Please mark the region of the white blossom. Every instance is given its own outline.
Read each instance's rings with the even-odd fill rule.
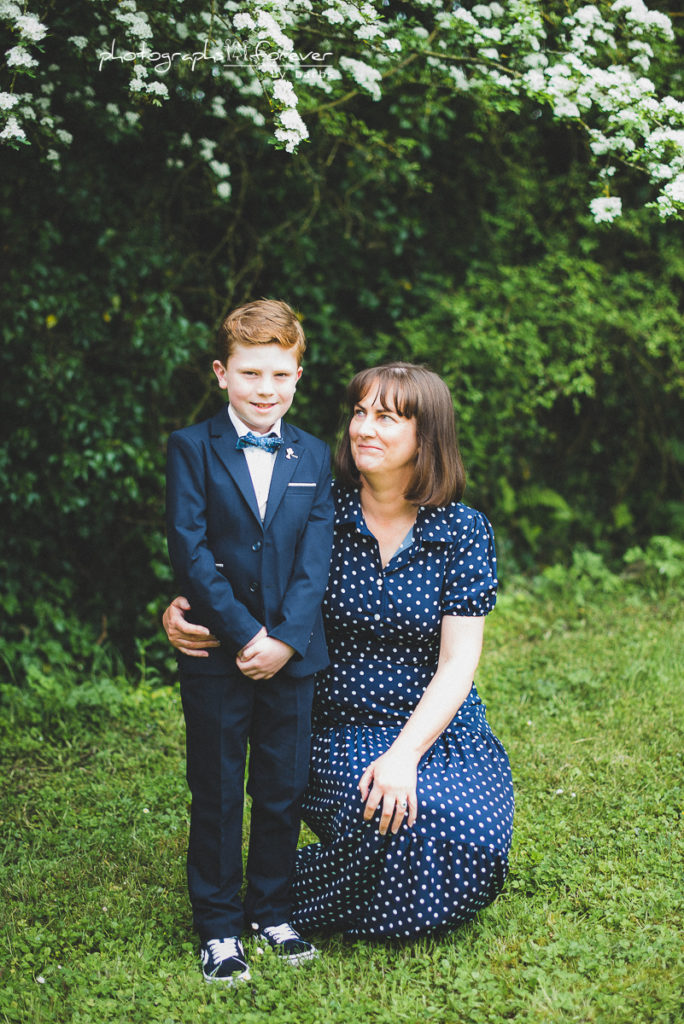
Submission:
[[[14,139],[18,140],[22,140],[26,139],[26,134],[19,124],[17,120],[14,116],[9,117],[5,126],[0,135],[0,139],[10,140]]]
[[[309,133],[307,127],[296,110],[290,108],[281,112],[275,132],[275,137],[277,141],[283,143],[284,147],[287,152],[294,152],[300,142],[309,137]]]
[[[358,39],[365,40],[371,40],[383,34],[382,29],[376,24],[365,24],[356,29],[354,34]]]
[[[620,198],[616,196],[603,196],[592,199],[589,205],[591,212],[596,223],[610,223],[622,213],[622,202]]]
[[[166,84],[158,81],[154,81],[147,84],[146,89],[148,94],[160,96],[164,98],[168,96],[168,88]]]
[[[573,102],[562,96],[560,96],[554,100],[553,104],[554,112],[559,118],[578,118],[580,115],[580,110],[576,103]]]
[[[660,103],[661,109],[667,113],[678,114],[684,116],[684,102],[677,100],[670,96],[665,96]]]
[[[448,15],[445,13],[441,14],[438,19],[440,23],[448,25],[452,17],[459,20],[464,23],[473,27],[477,27],[477,22],[472,13],[463,8],[459,7],[454,11],[452,15]]]
[[[684,173],[680,173],[674,180],[666,185],[663,190],[664,195],[671,200],[677,203],[684,204]]]
[[[265,124],[265,116],[255,108],[248,105],[241,105],[236,108],[236,112],[242,116],[251,120],[256,126],[261,127]]]
[[[198,140],[198,144],[201,157],[207,162],[213,159],[214,150],[217,145],[217,141],[206,138],[202,138]]]
[[[359,86],[369,92],[374,99],[380,100],[381,92],[378,83],[381,78],[381,73],[364,62],[345,56],[340,57],[340,64],[354,79]]]
[[[224,119],[227,115],[224,98],[220,96],[215,96],[212,100],[212,113],[216,116]]]
[[[27,68],[38,67],[39,61],[32,57],[24,47],[20,46],[15,46],[6,52],[6,62],[9,67],[22,67]]]
[[[255,76],[246,82],[240,81],[237,76],[226,75],[227,80],[237,79],[236,86],[243,97],[256,96],[261,96],[263,93],[263,88],[259,78]],[[280,73],[278,68],[275,73]]]
[[[223,180],[216,184],[216,192],[219,197],[225,201],[229,199],[232,193],[232,187],[230,182]]]
[[[281,78],[276,81],[273,88],[274,98],[287,107],[294,107],[298,104],[298,99],[291,83]]]
[[[454,84],[455,88],[460,91],[466,91],[470,89],[471,83],[462,69],[455,66],[450,66],[449,72]]]
[[[650,168],[651,175],[655,180],[667,181],[675,176],[677,172],[674,166],[670,164],[653,164]],[[615,171],[614,167],[609,170]]]
[[[151,27],[145,15],[135,10],[135,5],[121,2],[113,13],[117,19],[127,30],[130,35],[140,40],[150,39],[153,35]]]
[[[23,15],[15,20],[15,26],[19,31],[21,36],[30,41],[37,42],[44,38],[47,33],[47,28],[34,15]]]
[[[216,160],[210,160],[209,166],[215,175],[220,178],[227,178],[230,174],[230,167],[227,163]]]
[[[278,62],[273,57],[267,57],[261,61],[258,67],[260,72],[265,75],[274,77],[280,75],[282,70]],[[256,92],[261,92],[260,88],[256,88]],[[247,90],[242,90],[243,94]]]
[[[402,86],[398,77],[382,78],[395,53],[419,54],[424,40],[436,29],[431,51],[407,73],[414,81],[419,67],[435,81],[436,88],[484,95],[512,110],[512,96],[521,95],[548,106],[559,121],[582,121],[594,158],[602,164],[597,180],[605,185],[617,164],[629,164],[645,173],[657,191],[653,204],[662,216],[682,215],[681,177],[684,172],[684,102],[663,96],[654,83],[662,80],[660,63],[663,42],[674,38],[670,19],[639,0],[610,0],[560,5],[561,22],[547,22],[541,0],[476,1],[466,7],[441,0],[415,0],[426,15],[422,26],[395,19],[386,0],[328,0],[320,5],[308,0],[224,0],[213,13],[206,5],[184,5],[181,22],[155,8],[155,32],[174,28],[163,49],[181,49],[176,40],[195,40],[185,46],[194,63],[174,61],[163,84],[148,74],[153,43],[149,16],[135,0],[117,0],[116,5],[93,4],[93,49],[134,54],[110,66],[125,70],[130,91],[163,101],[194,72],[193,90],[213,116],[229,122],[233,114],[261,129],[269,122],[254,98],[272,90],[273,110],[270,129],[281,147],[292,153],[309,133],[296,108],[311,109],[321,91],[341,99],[350,79],[375,100],[381,99],[386,86],[394,98]],[[30,117],[36,124],[44,154],[60,140],[60,117],[54,116],[49,86],[61,80],[61,67],[43,65],[40,49],[33,55],[30,45],[44,39],[57,6],[44,4],[45,25],[16,0],[0,0],[0,11],[17,43],[6,55],[7,76],[0,97],[3,122],[11,110],[17,116],[4,127],[3,141],[16,141]],[[318,67],[298,67],[298,63],[328,25],[333,38],[318,45],[321,52],[334,50],[333,60]],[[131,128],[140,125],[139,115],[117,92],[103,110]],[[99,107],[92,87],[82,83],[64,96],[90,117]],[[12,100],[14,72],[40,68],[40,74],[26,77],[31,89],[21,101]],[[607,222],[617,216],[618,196],[597,199],[596,218]],[[68,37],[72,60],[89,49],[89,40],[81,34]],[[205,139],[198,156],[208,165],[214,160],[213,147]],[[235,42],[239,31],[251,33],[249,42]],[[229,93],[239,105],[226,108]],[[228,44],[241,48],[237,57]]]
[[[260,30],[260,35],[271,39],[281,48],[283,52],[291,52],[294,48],[294,42],[282,32],[278,24],[270,13],[262,10],[258,13],[257,24]]]
[[[612,10],[618,13],[625,13],[627,20],[631,21],[657,31],[670,41],[675,37],[671,22],[667,16],[655,11],[649,10],[643,0],[617,0],[612,5]]]
[[[326,67],[320,69],[316,68],[308,68],[302,72],[298,70],[294,73],[297,81],[313,88],[317,88],[329,94],[332,90],[332,86],[328,72],[333,69]]]
[[[529,93],[536,93],[541,92],[545,89],[546,83],[546,79],[543,73],[539,70],[534,69],[525,73],[523,79],[526,89]]]
[[[344,24],[344,17],[340,10],[330,7],[321,12],[321,16],[325,18],[331,24]]]
[[[590,133],[590,147],[593,153],[598,156],[609,153],[611,148],[611,141],[602,133],[595,130]]]
[[[279,120],[283,127],[291,131],[299,132],[303,138],[308,137],[308,131],[304,122],[298,112],[292,108],[288,108],[281,112]]]
[[[374,9],[369,10],[369,5],[365,5],[365,13],[357,8],[355,4],[346,2],[343,0],[338,0],[338,7],[343,16],[343,19],[350,23],[355,22],[362,23],[369,13],[374,16]]]
[[[250,14],[243,12],[235,15],[233,19],[233,24],[235,28],[239,30],[244,28],[251,29],[255,28],[255,23]]]
[[[284,149],[291,154],[303,139],[299,133],[279,128],[276,128],[274,135],[277,141],[284,143]]]

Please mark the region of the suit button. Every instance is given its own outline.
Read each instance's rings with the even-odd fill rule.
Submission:
[[[262,542],[258,539],[252,546],[252,550],[256,552],[260,550],[262,546]]]
[[[260,584],[256,581],[252,581],[249,585],[249,591],[252,593],[256,593],[260,588]]]

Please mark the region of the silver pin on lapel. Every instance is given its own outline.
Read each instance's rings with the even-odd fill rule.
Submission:
[[[287,448],[286,455],[286,459],[292,459],[292,458],[296,459],[299,457],[293,452],[295,451],[291,448]]]

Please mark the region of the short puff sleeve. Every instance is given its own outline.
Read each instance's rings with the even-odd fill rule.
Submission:
[[[495,606],[497,585],[496,558],[493,530],[488,520],[482,513],[459,503],[453,506],[454,515],[451,521],[452,535],[452,550],[446,564],[442,593],[442,614],[460,616],[484,616]]]

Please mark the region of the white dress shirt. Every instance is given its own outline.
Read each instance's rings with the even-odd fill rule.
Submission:
[[[270,485],[277,451],[272,453],[256,447],[248,446],[243,450],[253,485],[262,522],[265,516]],[[239,436],[247,434],[251,429],[238,417],[230,405],[228,405],[228,414]],[[281,436],[281,419],[279,418],[268,433]]]

